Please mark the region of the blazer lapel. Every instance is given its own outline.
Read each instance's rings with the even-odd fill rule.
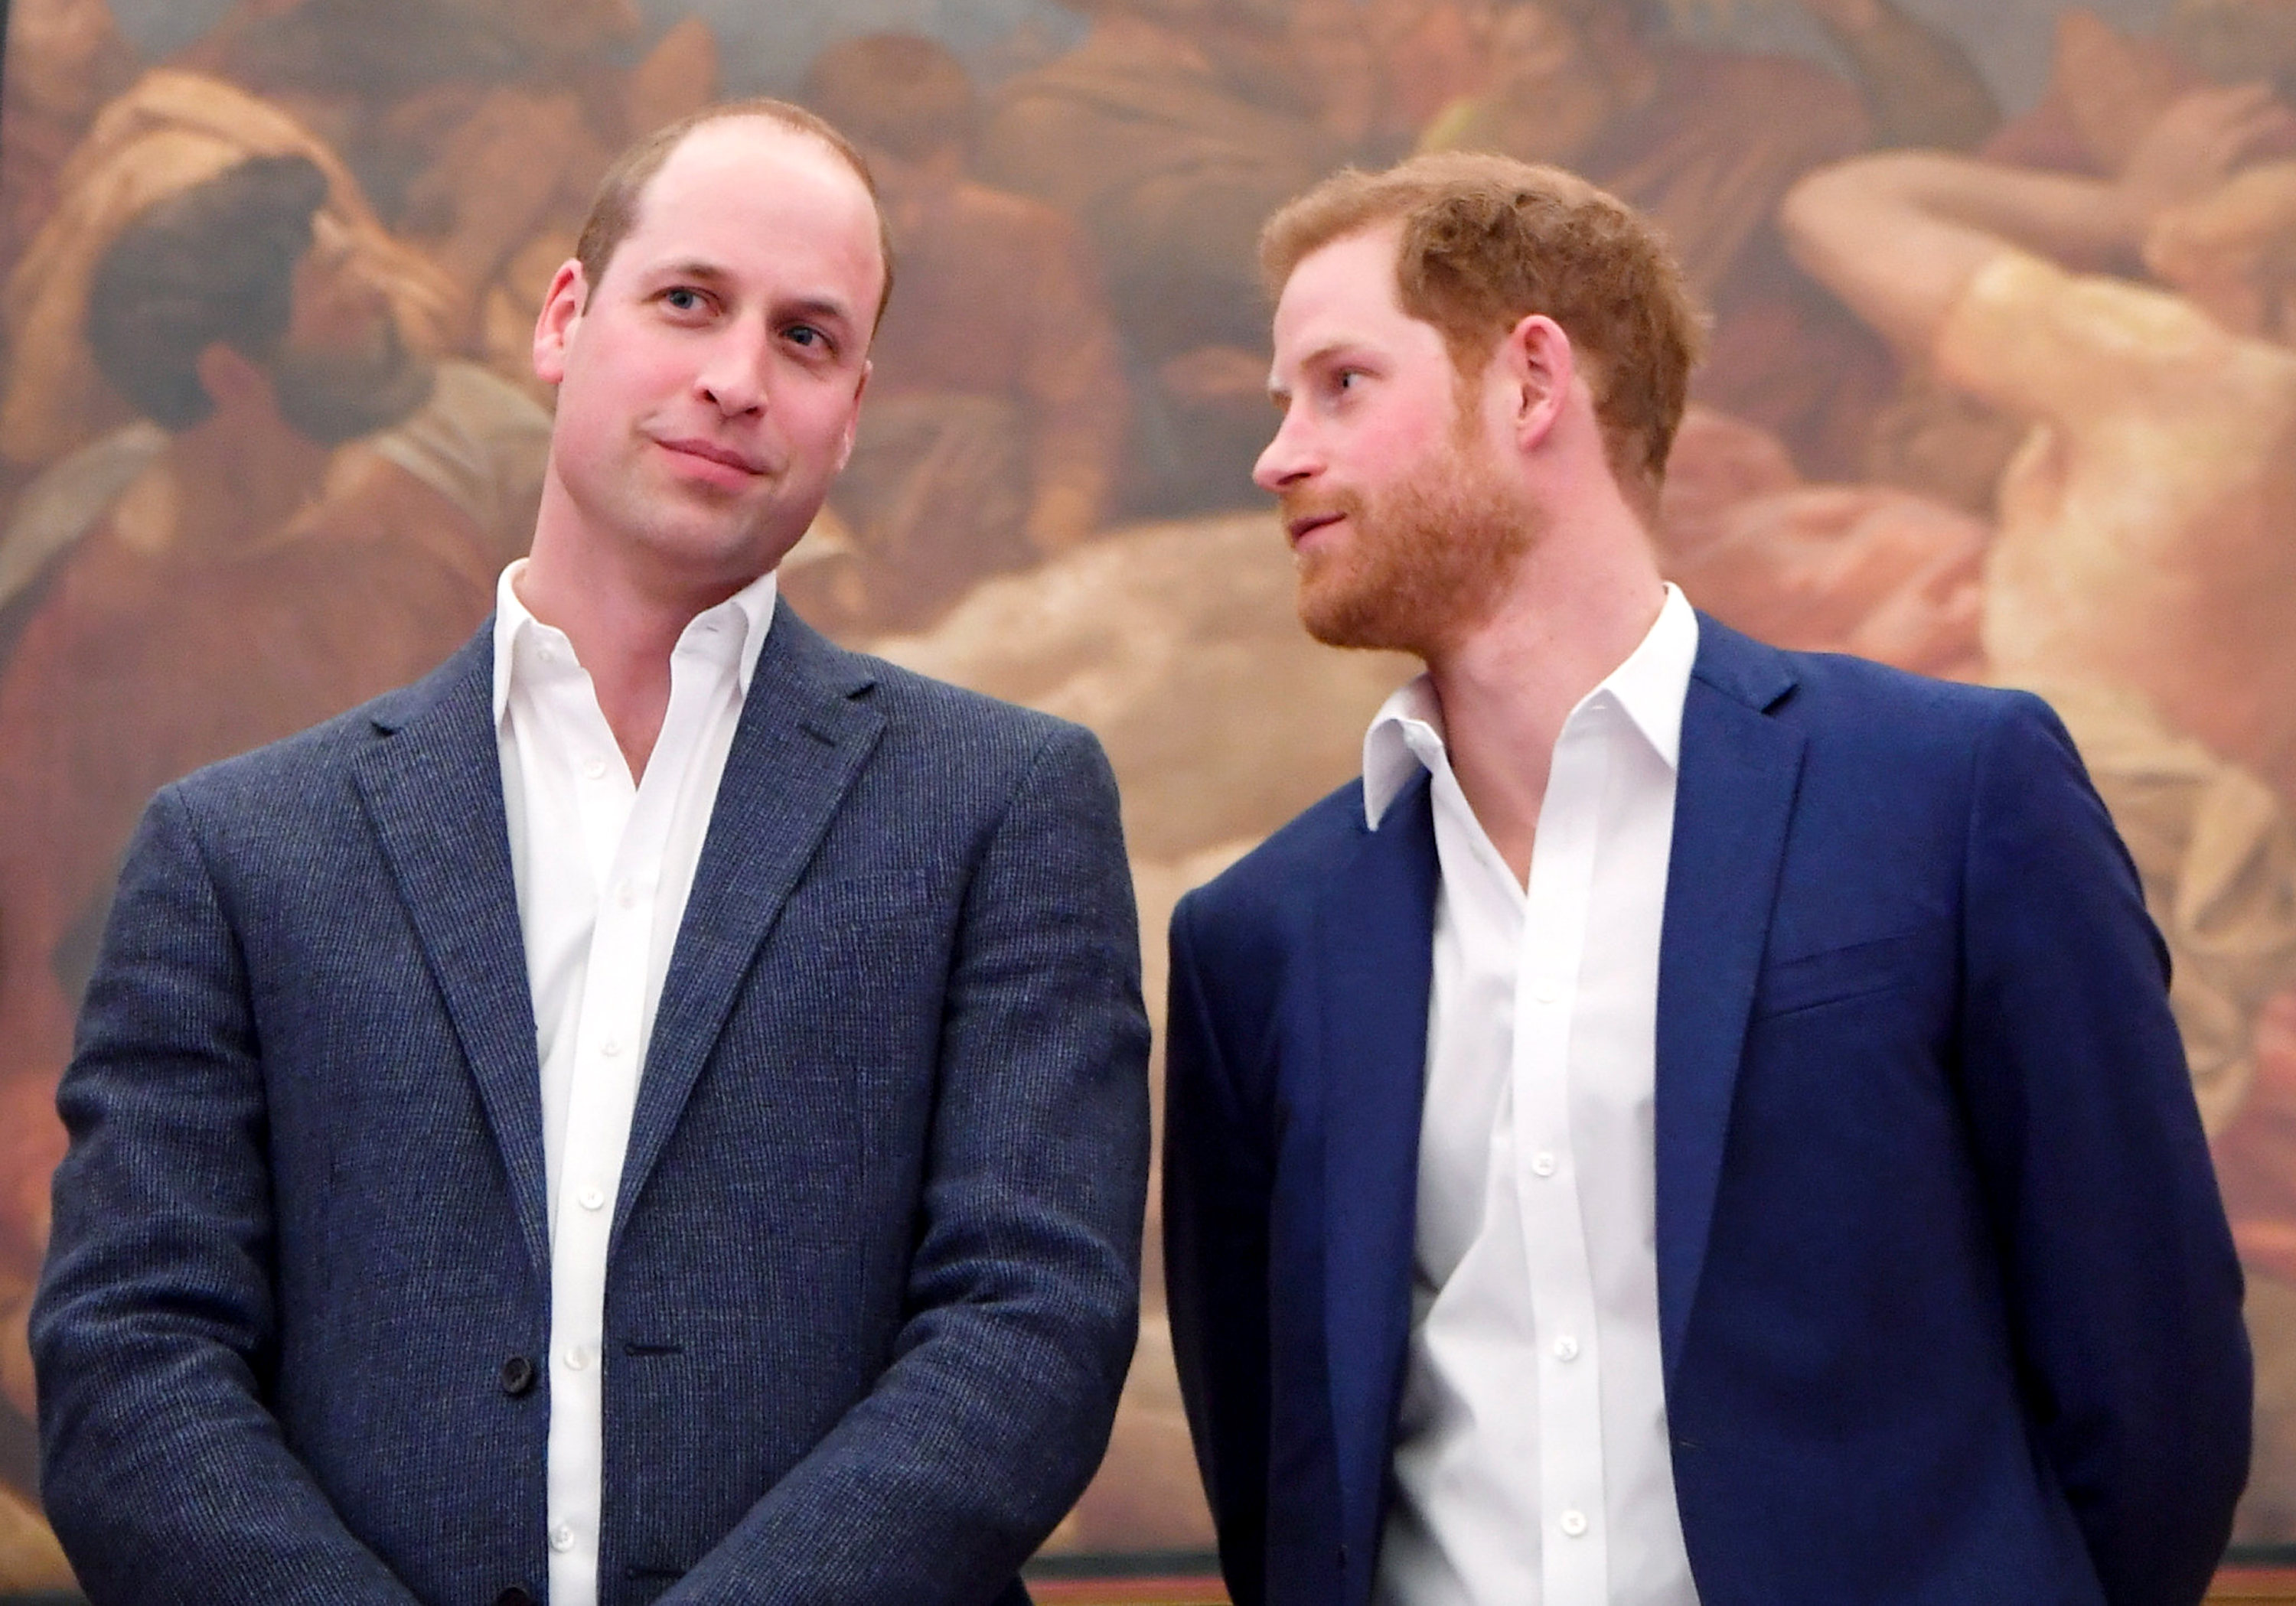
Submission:
[[[519,1225],[537,1273],[546,1286],[550,1262],[536,1027],[508,841],[498,745],[492,709],[492,623],[438,671],[374,712],[373,722],[386,737],[354,767],[354,778],[472,1072],[508,1177]]]
[[[1804,745],[1801,733],[1768,713],[1796,684],[1783,656],[1701,616],[1701,646],[1685,707],[1673,840],[1662,928],[1658,989],[1655,1077],[1656,1251],[1663,1364],[1669,1382],[1678,1365],[1711,1225],[1734,1087],[1776,894]]]
[[[1366,832],[1322,891],[1316,913],[1324,1086],[1324,1250],[1327,1361],[1346,1533],[1375,1522],[1390,1448],[1392,1417],[1408,1331],[1437,862],[1429,791],[1423,775],[1393,801],[1376,832]]]
[[[615,1243],[711,1052],[754,957],[822,841],[831,821],[882,734],[883,720],[864,700],[874,681],[859,659],[833,647],[784,606],[777,607],[743,703],[660,997],[632,1119],[611,1243]]]

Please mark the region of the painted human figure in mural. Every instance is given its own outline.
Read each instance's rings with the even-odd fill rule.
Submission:
[[[9,270],[56,203],[58,173],[105,101],[125,86],[133,70],[134,54],[103,0],[16,0],[7,10],[4,88],[0,88],[0,274]]]
[[[2286,1105],[2296,1054],[2269,1053],[2272,1000],[2296,979],[2296,658],[2285,625],[2296,598],[2296,551],[2285,536],[2296,503],[2296,352],[2288,348],[2296,242],[2296,163],[2271,162],[2233,172],[2250,150],[2284,133],[2254,89],[2197,91],[2157,121],[2116,180],[2090,179],[1915,153],[1868,158],[1810,178],[1789,199],[1784,220],[1804,261],[1912,357],[2031,429],[1999,487],[1997,531],[1985,561],[1980,635],[1988,677],[2043,692],[2062,715],[2130,848],[2177,964],[2172,1003],[2210,1132],[2239,1150],[2249,1104]],[[2266,1537],[2296,1516],[2296,1490],[2278,1470],[2296,1439],[2274,1414],[2272,1379],[2292,1363],[2279,1332],[2288,1299],[2261,1277],[2251,1296],[2266,1420],[2243,1531]],[[2286,1199],[2267,1200],[2260,1219],[2228,1188],[2251,1272],[2285,1280]],[[2141,266],[2162,283],[2158,289],[2093,270]],[[2285,1176],[2296,1153],[2282,1141],[2266,1166]]]
[[[2171,750],[2196,742],[2218,757],[2223,785],[2255,791],[2261,816],[2296,802],[2296,652],[2289,650],[2284,619],[2296,592],[2296,551],[2283,536],[2296,489],[2287,462],[2296,424],[2296,355],[2280,341],[2280,303],[2289,288],[2275,261],[2296,234],[2296,166],[2253,168],[2199,197],[1907,152],[1860,160],[1808,180],[1789,201],[1784,221],[1803,259],[1906,353],[2034,427],[1999,493],[1999,527],[1987,558],[1982,640],[1990,678],[2043,691],[2057,702],[2114,802],[2115,753]],[[2221,1118],[2242,1095],[2253,1012],[2276,978],[2270,958],[2251,955],[2236,982],[2197,953],[2180,966],[2179,987],[2228,987],[2222,1009],[2192,999],[2181,1016],[2204,1109]],[[2206,93],[2180,110],[2183,123],[2235,124],[2245,116],[2243,91]],[[2079,271],[2141,256],[2183,293]],[[2296,960],[2296,924],[2271,948]]]
[[[2122,29],[2086,7],[2070,7],[2058,14],[2049,82],[2037,103],[1997,129],[1979,152],[1993,160],[2095,176],[2114,176],[2128,163],[2147,133],[2182,96],[2209,86],[2261,85],[2284,105],[2296,103],[2296,10],[2277,0],[2175,0],[2151,33]],[[2259,154],[2296,155],[2296,141],[2284,130],[2261,143]]]
[[[1722,363],[1786,356],[1719,397],[1793,438],[1694,405],[1677,439],[1660,532],[1669,578],[1753,634],[1797,648],[1844,649],[1935,674],[1990,673],[1981,635],[1994,488],[2031,414],[1998,411],[1970,389],[1890,413],[1890,430],[1920,431],[1943,409],[1968,427],[1862,443],[1831,348],[1797,344],[1759,307],[1786,271],[1768,220],[1778,197],[1811,164],[1868,144],[1967,147],[1998,114],[1954,40],[1918,28],[1890,0],[1798,0],[1836,46],[1830,71],[1789,63],[1773,95],[1636,92],[1636,59],[1731,56],[1673,26],[1687,10],[1611,0],[1111,0],[1077,8],[1092,29],[1083,49],[1004,85],[980,77],[989,138],[978,148],[998,178],[1070,213],[1117,275],[1130,371],[1099,400],[1062,411],[1012,373],[1052,365],[1041,351],[974,361],[1016,406],[1061,414],[1069,447],[1019,457],[1080,464],[1136,387],[1142,421],[1106,472],[1097,522],[1245,493],[1241,466],[1192,454],[1191,442],[1232,443],[1242,461],[1265,439],[1264,306],[1244,248],[1229,258],[1202,249],[1224,213],[1202,203],[1241,174],[1280,193],[1341,159],[1382,163],[1409,149],[1463,102],[1488,118],[1512,96],[1516,149],[1571,135],[1625,156],[1610,177],[1718,248]],[[540,283],[568,251],[574,216],[606,152],[629,135],[713,97],[723,77],[795,79],[801,58],[742,61],[721,70],[709,20],[738,8],[646,6],[647,35],[627,0],[244,0],[178,61],[232,77],[246,95],[219,119],[146,83],[111,109],[99,148],[136,132],[133,207],[217,173],[207,156],[184,160],[193,133],[285,149],[247,132],[281,105],[337,132],[347,151],[309,142],[331,178],[322,217],[360,233],[409,341],[519,375]],[[2115,744],[2092,727],[2089,753],[2179,947],[2179,1004],[2210,1094],[2219,1168],[2252,1270],[2261,1340],[2272,1321],[2296,1332],[2296,993],[2259,1003],[2279,951],[2270,868],[2287,858],[2282,807],[2248,768],[2172,726]],[[2296,87],[2296,7],[2284,0],[2162,0],[2157,27],[2128,26],[2127,7],[2009,6],[2004,26],[2054,13],[2057,64],[2037,111],[2014,117],[1985,149],[2006,161],[2111,181],[2175,100],[2194,87],[2256,79]],[[7,299],[8,418],[0,423],[0,678],[23,631],[67,574],[68,552],[111,544],[124,490],[168,446],[82,353],[62,365],[29,278]],[[913,562],[852,617],[864,626],[926,620],[980,573],[977,548],[955,569],[947,504],[922,520],[899,488],[966,483],[961,523],[995,529],[997,566],[1037,563],[1062,541],[1013,541],[1031,521],[1033,471],[1015,471],[1003,417],[939,452],[931,474],[903,474],[905,443],[873,428],[900,411],[904,322],[930,349],[914,372],[946,373],[980,329],[920,318],[926,259],[903,241],[902,292],[879,352],[872,417],[843,488],[853,499],[882,438],[892,461],[883,504],[907,515]],[[12,0],[6,93],[0,95],[0,223],[21,253],[53,208],[75,220],[60,233],[102,240],[119,225],[95,201],[120,170],[63,170],[131,54],[102,0]],[[510,414],[461,366],[438,368],[431,400],[416,416],[366,438],[385,460],[421,466],[480,527],[515,477],[477,445]],[[45,1082],[0,1085],[0,1263],[37,1266],[54,1129]],[[1119,624],[1151,639],[1139,597],[1103,608],[1070,632],[1009,602],[956,619],[950,641],[994,640],[1033,667],[1062,651],[1083,664],[1079,687],[1120,655],[1094,634]],[[1359,691],[1221,636],[1249,675],[1179,699],[1250,732],[1255,697],[1292,701],[1360,733]],[[1199,553],[1233,554],[1210,528],[1139,545],[1120,571],[1175,617],[1166,635],[1185,646],[1226,606],[1234,570],[1179,579]],[[1202,841],[1234,847],[1265,824],[1244,799],[1256,783],[1242,759],[1187,769]],[[0,1592],[41,1580],[8,1571],[8,1485],[29,1487],[29,1439],[0,1412]],[[1122,1545],[1144,1504],[1180,1504],[1150,1479],[1086,1525],[1089,1546]],[[1043,610],[1068,606],[1074,568],[1052,562],[1002,588]],[[1173,784],[1183,766],[1136,732],[1138,769],[1118,763],[1130,795]],[[1321,773],[1291,728],[1255,748],[1250,767]],[[1958,503],[1957,509],[1871,484],[1811,483],[1866,464]],[[179,694],[228,704],[244,664],[205,665]],[[2243,1536],[2296,1536],[2296,1487],[2275,1515],[2252,1496]],[[933,14],[980,66],[980,8],[949,0]],[[0,1380],[29,1408],[19,1338],[0,1340]],[[2197,462],[2224,472],[2226,438],[2205,408]],[[139,42],[163,0],[111,0]],[[0,1269],[0,1319],[20,1332],[17,1272]],[[376,192],[362,219],[334,175],[356,170]],[[61,966],[70,980],[94,905],[83,899]],[[94,255],[54,260],[40,282],[92,270]],[[2259,1461],[2260,1495],[2275,1458],[2296,1463],[2296,1434]],[[1150,495],[1128,504],[1115,482],[1146,470]],[[2053,261],[2020,220],[1999,235]],[[786,566],[793,595],[819,533]],[[16,788],[12,752],[0,751],[0,792]],[[1576,72],[1602,34],[1603,72]],[[1015,673],[1008,694],[1033,698],[1039,682]]]
[[[979,578],[1066,552],[1102,527],[1115,492],[1128,414],[1125,377],[1096,264],[1075,225],[1050,205],[978,182],[969,173],[975,95],[964,68],[944,45],[915,35],[874,35],[836,45],[811,67],[805,100],[855,139],[872,164],[893,242],[901,289],[873,342],[871,393],[852,458],[831,496],[857,545],[849,578],[857,591],[847,610],[827,596],[832,627],[842,610],[855,630],[925,624]]]
[[[2277,0],[2173,0],[2150,31],[2126,27],[2079,4],[2055,11],[2053,58],[2038,101],[2001,124],[1974,152],[1992,162],[2095,178],[2119,177],[2177,101],[2211,84],[2259,86],[2251,157],[2296,157],[2296,126],[2284,114],[2296,102],[2296,10]],[[1893,482],[1932,492],[1976,511],[1989,509],[1993,488],[2024,434],[2021,422],[1968,393],[1915,373],[1878,422],[1864,460],[1870,471]]]
[[[1855,85],[1809,61],[1672,40],[1657,1],[1521,0],[1500,10],[1491,29],[1488,87],[1449,106],[1422,135],[1422,149],[1488,149],[1576,169],[1661,222],[1715,323],[1714,348],[1694,381],[1699,399],[1781,435],[1807,469],[1839,477],[1856,469],[1870,415],[1896,383],[1886,353],[1786,260],[1772,223],[1778,200],[1802,174],[1876,143],[1970,144],[1988,132],[1995,115],[1984,84],[1964,53],[1882,0],[1818,0],[1806,7],[1825,22],[1860,76]]]
[[[402,255],[375,251],[361,203],[335,195],[328,168],[302,150],[260,152],[275,124],[225,87],[166,73],[144,87],[66,172],[76,180],[12,286],[8,321],[16,337],[9,443],[49,467],[29,485],[0,542],[0,1050],[9,1189],[0,1200],[0,1373],[11,1425],[33,1411],[22,1323],[46,1228],[45,1175],[63,1144],[51,1097],[69,1046],[70,1020],[123,844],[152,789],[184,771],[301,727],[428,668],[485,614],[493,575],[529,529],[548,419],[528,397],[472,366],[420,356],[400,318]],[[170,118],[189,103],[213,116]]]
[[[526,358],[531,311],[573,241],[590,193],[614,151],[629,139],[703,106],[716,97],[720,72],[715,35],[700,18],[682,20],[626,66],[641,26],[631,0],[412,0],[385,7],[354,0],[242,0],[214,29],[179,55],[177,66],[221,78],[286,109],[338,148],[392,228],[420,245],[463,290],[469,321],[454,340],[511,381],[532,386]]]
[[[1080,224],[1106,270],[1112,310],[1136,371],[1144,428],[1135,435],[1136,469],[1152,483],[1143,500],[1159,512],[1240,503],[1263,421],[1264,304],[1252,255],[1260,221],[1275,204],[1324,171],[1339,154],[1325,130],[1305,116],[1264,106],[1237,91],[1220,71],[1205,19],[1222,0],[1076,0],[1092,27],[1075,51],[1002,86],[991,100],[980,148],[983,177],[1062,209]]]

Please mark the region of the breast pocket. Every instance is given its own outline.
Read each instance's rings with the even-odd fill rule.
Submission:
[[[1930,984],[1951,961],[1945,930],[1934,928],[1863,940],[1767,965],[1759,981],[1752,1014],[1757,1021],[1845,1004]]]

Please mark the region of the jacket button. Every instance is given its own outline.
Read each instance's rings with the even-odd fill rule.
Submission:
[[[536,1381],[537,1373],[533,1361],[523,1356],[513,1355],[502,1363],[498,1375],[499,1385],[504,1393],[513,1397],[521,1397],[531,1391]],[[512,1594],[523,1594],[522,1591],[505,1591],[504,1597],[497,1602],[496,1606],[519,1606],[508,1598]]]
[[[1337,1546],[1337,1557],[1338,1566],[1343,1570],[1347,1568],[1349,1561],[1349,1548],[1346,1544],[1342,1543]]]
[[[524,1586],[512,1586],[501,1591],[495,1599],[494,1606],[537,1606],[535,1598]]]

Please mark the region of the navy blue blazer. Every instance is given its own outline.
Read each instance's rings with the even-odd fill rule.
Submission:
[[[1686,703],[1660,967],[1655,1098],[1656,1266],[1671,1454],[1688,1557],[1702,1602],[2168,1603],[2199,1600],[2221,1551],[2249,1461],[2251,1384],[2239,1275],[2165,993],[2166,959],[2128,857],[2054,716],[2032,697],[1923,680],[1854,660],[1778,652],[1705,620]],[[1438,861],[1423,777],[1369,831],[1358,783],[1325,799],[1177,909],[1173,923],[1164,1214],[1170,1311],[1181,1379],[1231,1588],[1239,1605],[1354,1606],[1367,1600],[1385,1509],[1408,1332],[1415,1184]]]
[[[1136,920],[1111,774],[1088,733],[836,650],[782,608],[758,660],[659,1006],[615,1206],[607,1275],[601,1602],[1025,1602],[1016,1570],[1078,1495],[1102,1455],[1135,1337],[1147,1113]],[[427,680],[293,739],[193,775],[158,796],[134,840],[60,1099],[71,1148],[55,1175],[53,1244],[33,1317],[47,1511],[94,1602],[475,1605],[545,1593],[549,1252],[536,1031],[512,884],[492,709],[488,630]]]

